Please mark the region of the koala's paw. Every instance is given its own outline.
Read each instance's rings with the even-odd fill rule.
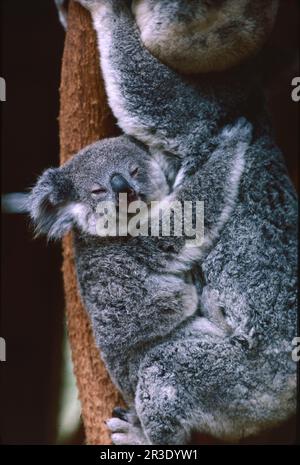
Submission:
[[[145,436],[142,430],[141,426],[137,417],[129,411],[118,407],[112,412],[117,416],[110,419],[106,422],[107,428],[111,431],[111,435],[112,441],[114,445],[144,445],[148,444]]]

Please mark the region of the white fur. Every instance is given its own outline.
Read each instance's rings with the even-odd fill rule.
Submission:
[[[96,214],[91,211],[87,206],[81,203],[77,202],[71,204],[67,207],[73,215],[74,221],[82,231],[87,233],[91,235],[97,235],[96,224]]]
[[[224,337],[227,335],[226,332],[205,317],[197,317],[188,327],[188,329],[192,331],[200,332],[204,334],[209,335],[220,337]]]

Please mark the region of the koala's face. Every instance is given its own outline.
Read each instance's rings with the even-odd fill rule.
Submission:
[[[84,149],[76,155],[67,163],[60,168],[47,170],[41,177],[31,193],[30,206],[31,216],[36,226],[37,233],[43,233],[54,238],[62,237],[67,231],[75,225],[84,232],[92,235],[96,234],[97,211],[101,202],[110,202],[118,207],[120,194],[126,194],[128,204],[137,200],[141,200],[146,203],[160,199],[169,193],[169,189],[164,172],[151,156],[143,145],[125,136],[103,140]]]

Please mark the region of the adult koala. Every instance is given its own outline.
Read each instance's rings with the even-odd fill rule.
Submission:
[[[201,263],[202,275],[201,313],[225,332],[224,338],[205,333],[195,327],[197,337],[184,328],[174,343],[156,341],[152,349],[141,357],[138,373],[129,362],[126,368],[136,390],[130,405],[133,411],[129,414],[121,412],[118,418],[109,421],[115,443],[183,444],[194,429],[227,439],[248,436],[287,418],[295,412],[296,367],[291,355],[293,338],[296,332],[297,235],[297,200],[279,151],[274,142],[255,71],[249,62],[228,72],[185,78],[160,62],[142,44],[140,31],[126,0],[80,0],[82,4],[90,9],[98,37],[101,61],[109,102],[121,128],[147,145],[154,154],[163,154],[170,167],[179,166],[185,179],[191,179],[204,168],[212,152],[210,142],[224,127],[239,117],[246,117],[254,127],[252,144],[232,172],[234,201],[230,196],[208,253],[204,256],[184,249],[174,261],[169,271],[175,274],[184,272],[196,263]],[[228,2],[215,2],[222,8]],[[171,5],[163,1],[156,4]],[[178,6],[185,3],[173,2]]]
[[[132,0],[131,9],[139,29],[141,38],[146,48],[160,61],[182,73],[189,74],[196,74],[205,72],[222,71],[238,64],[259,50],[267,38],[273,26],[278,8],[279,0],[137,0]],[[67,26],[67,0],[55,0],[59,10],[60,19],[63,25]]]

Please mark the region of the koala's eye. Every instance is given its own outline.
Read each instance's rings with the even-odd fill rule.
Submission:
[[[139,168],[137,167],[133,169],[130,173],[130,174],[132,177],[136,177],[139,171]]]
[[[92,195],[96,196],[107,192],[107,189],[97,184],[94,184],[91,189],[91,191]]]

